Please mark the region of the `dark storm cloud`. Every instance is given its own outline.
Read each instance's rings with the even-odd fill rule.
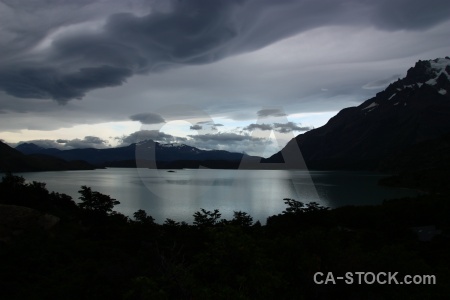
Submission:
[[[243,130],[250,131],[252,131],[256,129],[264,131],[269,131],[273,130],[277,131],[281,133],[286,133],[294,131],[306,131],[312,129],[309,127],[302,127],[292,122],[289,122],[285,123],[274,123],[273,125],[269,124],[251,124],[243,128]]]
[[[445,0],[423,1],[399,0],[394,1],[384,0],[382,1],[376,1],[376,6],[372,8],[374,10],[371,14],[373,22],[378,28],[388,30],[399,30],[403,29],[410,30],[419,30],[429,28],[439,23],[443,20],[448,20],[450,13],[450,2]],[[367,3],[375,1],[363,1]]]
[[[215,1],[205,0],[171,1],[160,11],[153,5],[151,13],[142,15],[132,14],[140,11],[127,6],[145,7],[145,3],[163,3],[140,1],[112,1],[107,3],[102,1],[85,1],[75,4],[60,0],[36,1],[28,0],[25,4],[12,1],[0,1],[1,35],[0,47],[0,89],[13,96],[23,98],[53,99],[61,103],[84,97],[87,92],[95,89],[120,85],[135,74],[142,74],[185,65],[210,63],[235,54],[256,50],[289,36],[314,28],[330,25],[362,25],[375,26],[384,30],[420,30],[429,28],[449,18],[450,1],[445,0],[414,1],[400,0],[392,1],[325,0],[321,1],[309,0],[219,0]],[[96,30],[85,29],[86,22],[106,20],[102,25],[96,24]],[[40,49],[33,49],[51,34],[55,35]],[[57,13],[49,22],[50,12],[56,9]],[[83,25],[82,27],[69,30],[70,25]]]
[[[166,143],[181,143],[187,140],[185,138],[173,136],[157,130],[141,130],[131,134],[127,136],[119,137],[115,138],[121,143],[121,146],[128,145],[134,143],[136,143],[147,140],[152,140],[157,142]]]
[[[61,103],[67,102],[72,99],[80,99],[84,97],[86,92],[93,89],[121,85],[131,74],[131,70],[123,68],[109,66],[105,66],[83,68],[71,74],[63,74],[58,70],[54,68],[28,67],[16,69],[4,69],[0,71],[0,87],[7,93],[14,96],[22,98],[53,99]]]
[[[80,32],[57,36],[46,53],[40,53],[38,58],[28,55],[21,62],[7,63],[3,64],[0,74],[0,89],[13,96],[24,98],[36,98],[53,99],[62,103],[72,99],[81,98],[90,90],[103,87],[120,85],[134,73],[142,73],[161,70],[181,64],[195,64],[215,61],[225,56],[224,49],[219,49],[237,34],[231,22],[231,14],[241,1],[224,0],[215,2],[198,0],[174,2],[171,13],[153,13],[142,17],[127,13],[115,14],[110,17],[101,32]],[[34,65],[30,66],[29,60],[34,61]]]
[[[137,114],[130,116],[130,119],[134,121],[138,121],[142,123],[143,124],[156,124],[165,123],[165,121],[159,114],[153,113],[140,113],[138,114]]]

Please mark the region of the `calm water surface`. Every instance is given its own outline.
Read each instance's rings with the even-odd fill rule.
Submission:
[[[377,185],[378,180],[385,175],[364,172],[268,170],[177,170],[170,172],[163,170],[111,168],[98,170],[20,173],[26,180],[45,182],[49,190],[68,194],[78,201],[78,191],[82,185],[86,185],[97,191],[110,196],[122,202],[114,209],[129,216],[139,209],[144,209],[160,223],[169,218],[179,221],[193,222],[193,213],[203,208],[208,210],[219,209],[223,218],[231,219],[234,211],[240,210],[249,213],[254,219],[264,223],[268,216],[280,213],[286,208],[282,198],[292,198],[306,203],[313,201],[332,208],[347,205],[364,205],[379,204],[385,199],[416,195],[417,192],[406,189],[381,187]]]

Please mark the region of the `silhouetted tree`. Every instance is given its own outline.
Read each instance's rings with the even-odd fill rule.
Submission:
[[[167,218],[163,224],[165,226],[169,226],[174,227],[182,225],[179,223],[181,222],[178,222],[172,219],[168,218]]]
[[[250,215],[245,212],[239,211],[234,211],[234,217],[231,222],[232,224],[241,226],[242,227],[250,227],[253,223],[253,219]]]
[[[151,216],[148,215],[145,210],[140,209],[134,213],[133,216],[137,222],[144,224],[154,224],[155,219]]]
[[[21,176],[16,176],[11,173],[7,173],[2,177],[2,181],[0,183],[0,201],[4,203],[10,203],[15,199],[20,198],[24,191],[25,185],[25,179]]]
[[[100,193],[96,191],[92,191],[90,187],[82,186],[81,190],[77,191],[82,195],[79,198],[82,202],[78,204],[79,207],[88,211],[96,212],[102,214],[106,214],[104,215],[110,214],[113,210],[114,206],[121,203],[115,199],[111,198],[109,195],[105,195]]]
[[[19,187],[23,186],[25,182],[25,178],[21,176],[17,176],[12,174],[13,173],[8,172],[2,177],[2,181],[0,184],[0,186],[14,187]]]
[[[200,227],[210,227],[215,225],[218,223],[221,216],[218,209],[216,209],[212,212],[210,211],[206,211],[206,210],[202,208],[201,211],[196,212],[193,216],[194,216],[194,220],[193,224]]]
[[[306,212],[315,212],[320,211],[329,210],[329,207],[325,207],[316,202],[310,202],[306,204],[306,208],[303,208],[303,211]]]
[[[294,200],[295,199],[285,198],[283,199],[286,205],[287,203],[288,207],[283,212],[283,214],[298,214],[303,212],[303,209],[304,205],[302,202]]]

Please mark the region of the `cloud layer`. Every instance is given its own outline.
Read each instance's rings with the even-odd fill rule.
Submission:
[[[124,146],[129,145],[133,143],[136,143],[147,140],[151,140],[165,144],[166,143],[183,143],[187,141],[187,138],[178,137],[156,130],[140,130],[129,135],[115,138],[120,142],[120,146]]]
[[[147,125],[152,124],[156,124],[165,123],[165,120],[159,114],[153,113],[141,113],[137,114],[130,116],[130,119],[134,121],[138,121],[142,123],[140,124],[145,124]]]
[[[22,141],[16,144],[28,143],[32,143],[40,147],[45,148],[54,148],[62,150],[68,150],[78,148],[78,149],[87,148],[105,148],[109,147],[108,142],[107,141],[95,136],[87,136],[82,139],[70,139],[72,140],[64,139],[59,139],[55,140],[45,139]],[[17,146],[13,144],[12,146]]]
[[[0,4],[1,33],[0,52],[0,90],[19,98],[52,99],[60,103],[83,98],[88,92],[96,89],[122,85],[133,75],[158,72],[177,67],[189,65],[208,64],[236,54],[256,50],[292,35],[323,26],[343,25],[374,26],[385,31],[408,30],[424,30],[449,19],[450,2],[445,0],[414,1],[400,0],[390,1],[326,0],[322,1],[304,0],[221,0],[213,1],[205,0],[171,1],[166,4],[160,1],[79,1],[75,3],[59,0],[45,0],[20,2],[2,0]]]

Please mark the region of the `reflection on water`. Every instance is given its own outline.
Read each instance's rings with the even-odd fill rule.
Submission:
[[[193,213],[203,208],[208,210],[219,209],[223,218],[232,218],[233,212],[240,210],[249,213],[254,219],[264,223],[268,216],[280,213],[286,208],[282,198],[292,198],[306,203],[314,201],[331,208],[346,205],[365,205],[381,203],[383,199],[416,195],[414,191],[404,189],[379,187],[376,182],[383,176],[375,173],[350,172],[302,171],[270,170],[266,171],[256,170],[179,170],[172,172],[144,169],[132,169],[113,168],[104,170],[21,173],[28,181],[37,181],[46,182],[48,190],[69,194],[77,201],[79,196],[78,191],[83,184],[89,186],[94,190],[110,195],[122,203],[114,209],[129,216],[139,209],[144,209],[161,224],[166,218],[191,222]]]
[[[213,186],[224,185],[229,186],[233,184],[235,180],[231,179],[216,179],[212,181],[213,180],[197,180],[171,179],[165,179],[166,184],[185,185],[191,185],[196,186],[200,185],[209,186]]]

